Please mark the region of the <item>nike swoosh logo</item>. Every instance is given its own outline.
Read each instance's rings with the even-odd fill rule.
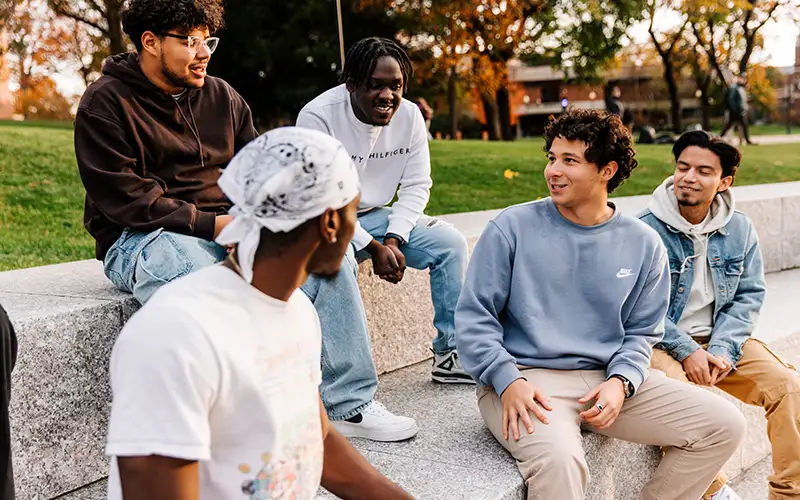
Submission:
[[[617,278],[622,278],[629,277],[633,275],[633,273],[629,272],[625,272],[621,270],[616,274]]]

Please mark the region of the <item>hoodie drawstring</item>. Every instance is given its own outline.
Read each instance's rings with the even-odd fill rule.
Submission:
[[[177,100],[174,100],[176,106],[181,116],[194,136],[197,142],[199,150],[201,165],[204,169],[204,157],[202,145],[199,135],[199,129],[198,127],[192,111],[190,95],[187,95],[187,104],[189,112],[191,119],[191,124],[186,117],[179,104]]]

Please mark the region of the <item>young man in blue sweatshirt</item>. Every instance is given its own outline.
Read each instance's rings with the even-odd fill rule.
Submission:
[[[474,251],[456,313],[456,339],[463,366],[479,383],[478,400],[481,413],[492,434],[515,458],[528,488],[528,499],[583,500],[590,479],[581,442],[581,429],[633,442],[662,446],[666,452],[661,464],[641,493],[640,499],[679,500],[698,499],[740,443],[745,429],[744,419],[731,403],[702,389],[668,379],[663,373],[649,371],[652,347],[663,338],[670,286],[666,252],[657,233],[640,221],[619,214],[607,195],[622,183],[636,166],[630,135],[618,117],[602,112],[576,109],[549,122],[545,134],[548,163],[544,173],[552,197],[509,208],[488,224]]]
[[[773,474],[769,478],[770,500],[800,499],[800,377],[793,367],[784,362],[761,341],[751,337],[766,293],[763,262],[756,232],[749,217],[735,210],[734,196],[730,189],[741,160],[741,152],[720,138],[703,131],[692,131],[682,135],[672,148],[677,165],[674,174],[657,188],[647,210],[639,217],[658,232],[667,248],[672,276],[671,297],[663,338],[654,352],[651,364],[671,378],[704,386],[714,386],[747,404],[765,408],[772,449]],[[704,497],[713,500],[742,500],[726,483],[721,472]]]

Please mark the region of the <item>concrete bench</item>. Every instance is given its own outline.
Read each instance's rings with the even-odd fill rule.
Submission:
[[[107,461],[103,451],[110,396],[108,385],[108,359],[116,334],[138,306],[131,297],[115,290],[105,278],[99,261],[85,261],[0,273],[0,301],[8,311],[20,337],[20,355],[13,379],[11,414],[15,465],[19,498],[47,499],[70,493],[71,500],[103,498]],[[408,443],[385,445],[364,442],[357,444],[373,463],[421,498],[522,498],[522,483],[511,460],[483,428],[470,387],[435,387],[429,381],[429,364],[421,362],[430,358],[429,346],[434,333],[426,272],[409,272],[403,283],[394,287],[373,277],[369,265],[362,265],[359,278],[370,325],[374,358],[380,373],[396,371],[382,377],[380,397],[394,410],[417,418],[423,428],[419,437]],[[755,220],[769,270],[777,271],[800,265],[800,183],[736,188],[741,208]],[[657,450],[590,436],[585,440],[594,479],[592,498],[631,498],[651,473],[657,459]],[[800,349],[790,327],[797,325],[796,297],[800,289],[800,270],[768,275],[770,295],[759,325],[759,335],[776,343],[777,350],[791,359],[797,359]],[[767,455],[763,417],[755,409],[746,410],[753,423],[747,443],[727,467],[732,476]],[[474,243],[488,220],[498,212],[490,211],[442,217],[456,225]],[[646,205],[648,196],[615,199],[623,213],[635,213]]]

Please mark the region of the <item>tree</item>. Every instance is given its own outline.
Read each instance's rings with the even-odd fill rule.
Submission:
[[[64,116],[62,104],[67,100],[57,92],[54,82],[46,75],[57,70],[57,62],[66,58],[65,48],[68,44],[71,34],[60,24],[49,19],[45,7],[32,0],[25,0],[18,7],[8,22],[10,36],[9,45],[9,52],[14,58],[15,64],[11,67],[19,85],[16,109],[26,117],[42,117],[44,113],[51,117]],[[36,102],[38,98],[44,99],[41,103]]]
[[[82,24],[91,30],[95,30],[107,39],[110,55],[128,51],[128,47],[121,23],[121,10],[123,6],[123,0],[46,0],[56,15],[65,17]]]
[[[673,132],[682,133],[682,113],[677,80],[676,51],[688,25],[689,21],[688,16],[684,15],[682,22],[678,28],[659,34],[654,27],[655,18],[659,9],[676,9],[678,5],[675,0],[665,0],[661,2],[657,0],[649,0],[647,12],[649,21],[648,30],[651,40],[662,62],[665,80],[669,94],[671,106],[671,117]]]
[[[335,4],[328,0],[306,0],[302,2],[287,2],[283,0],[227,0],[226,5],[226,28],[219,34],[221,42],[210,63],[210,73],[225,79],[244,97],[253,111],[257,124],[261,128],[293,123],[301,107],[318,94],[338,84],[340,68]],[[400,29],[399,19],[387,16],[385,10],[371,9],[356,12],[354,8],[343,8],[343,23],[347,47],[362,37],[373,36],[393,37]]]
[[[15,111],[28,119],[68,120],[72,118],[72,104],[58,90],[54,81],[49,76],[35,75],[27,81],[26,85],[15,92]]]
[[[698,45],[703,51],[721,84],[727,89],[728,83],[724,78],[730,70],[740,74],[746,73],[753,54],[763,47],[763,39],[761,32],[765,25],[782,13],[796,11],[798,7],[793,0],[735,0],[728,2],[719,2],[715,0],[686,0],[684,10],[692,21],[692,30]]]

